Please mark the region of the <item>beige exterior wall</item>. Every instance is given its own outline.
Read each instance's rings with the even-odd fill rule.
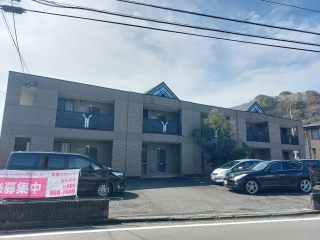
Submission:
[[[282,151],[289,151],[300,150],[301,158],[305,158],[305,154],[301,122],[272,117],[262,114],[238,111],[188,102],[156,96],[128,92],[37,76],[30,76],[25,74],[10,72],[9,76],[0,143],[0,166],[4,167],[9,154],[13,150],[16,137],[31,137],[31,150],[52,151],[54,139],[71,139],[80,143],[108,142],[107,147],[98,146],[106,150],[109,157],[102,157],[101,162],[114,168],[123,171],[129,176],[141,176],[141,151],[142,143],[161,145],[168,149],[168,154],[172,155],[170,162],[179,165],[169,166],[170,172],[184,174],[202,174],[201,150],[191,135],[192,129],[200,127],[201,117],[209,113],[212,109],[216,109],[222,114],[229,117],[234,123],[235,138],[246,142],[247,123],[257,122],[265,124],[270,134],[270,143],[248,142],[253,149],[270,149],[270,159],[282,159]],[[81,96],[85,99],[92,99],[84,103],[101,108],[101,114],[114,115],[114,131],[105,131],[82,129],[60,128],[55,127],[58,96]],[[157,114],[165,115],[168,121],[180,122],[182,127],[182,135],[154,134],[142,133],[143,109],[155,110]],[[35,103],[31,106],[19,105],[24,84],[28,80],[32,82],[37,81]],[[296,145],[281,144],[280,135],[280,127],[297,128],[300,144]],[[76,107],[83,103],[79,97],[73,97],[76,102]],[[175,150],[170,150],[172,145]],[[95,103],[94,99],[100,100]],[[254,127],[260,128],[259,124]],[[175,149],[178,145],[180,150]]]
[[[266,160],[270,160],[271,158],[271,154],[270,149],[251,149],[250,152],[254,154],[254,158],[257,159]]]

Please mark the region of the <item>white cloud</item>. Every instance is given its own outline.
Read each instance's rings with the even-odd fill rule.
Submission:
[[[310,53],[215,40],[115,25],[32,13],[16,16],[17,29],[21,51],[32,74],[142,93],[164,80],[181,100],[225,107],[230,107],[247,102],[259,94],[278,95],[281,91],[288,90],[293,92],[311,90],[320,91],[318,80],[320,65],[320,54]],[[319,36],[270,29],[244,24],[237,24],[214,19],[204,18],[128,4],[115,1],[69,1],[75,4],[148,17],[197,25],[209,26],[285,38],[314,42],[319,42]],[[198,12],[202,11],[218,15],[244,19],[253,12],[258,12],[261,6],[246,8],[238,2],[228,1],[229,5],[225,5],[219,1],[189,0],[185,1],[152,1],[152,4],[164,5]],[[293,12],[271,7],[251,20],[277,25],[320,32],[320,16],[305,17],[301,18]],[[7,34],[3,23],[0,19],[0,90],[5,92],[9,70],[21,71],[19,60]],[[211,35],[257,42],[268,42],[266,41],[223,34],[204,32],[159,24],[87,12],[51,8],[44,11],[56,12],[135,24]],[[25,1],[20,6],[32,9],[43,9],[47,7]],[[279,45],[283,43],[272,43]]]

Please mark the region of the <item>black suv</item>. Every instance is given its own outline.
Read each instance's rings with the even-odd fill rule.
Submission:
[[[109,195],[115,192],[124,192],[126,185],[126,181],[125,174],[122,172],[113,170],[104,166],[88,156],[84,156],[79,154],[51,152],[12,152],[8,159],[6,169],[9,170],[56,170],[77,169],[81,169],[81,173],[79,177],[78,188],[78,193],[82,192],[88,194],[93,192],[99,196],[106,197],[109,191]],[[107,176],[109,177],[107,182]]]
[[[257,164],[243,171],[239,171],[231,172],[227,174],[224,180],[224,185],[230,188],[238,190],[244,191],[249,194],[256,194],[259,189],[265,189],[285,187],[286,188],[297,188],[303,192],[308,193],[312,190],[313,186],[317,185],[317,180],[312,171],[310,171],[308,167],[298,162],[283,160],[275,160],[271,161],[264,161]]]

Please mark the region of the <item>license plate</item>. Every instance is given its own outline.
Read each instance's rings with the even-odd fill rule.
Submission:
[[[225,181],[223,182],[226,187],[227,185],[227,180],[223,180]]]

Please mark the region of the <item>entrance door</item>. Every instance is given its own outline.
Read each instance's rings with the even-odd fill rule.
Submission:
[[[166,172],[166,150],[164,149],[160,149],[159,147],[158,152],[158,172]]]
[[[281,160],[289,160],[289,153],[287,152],[282,152],[282,157],[283,159]]]

